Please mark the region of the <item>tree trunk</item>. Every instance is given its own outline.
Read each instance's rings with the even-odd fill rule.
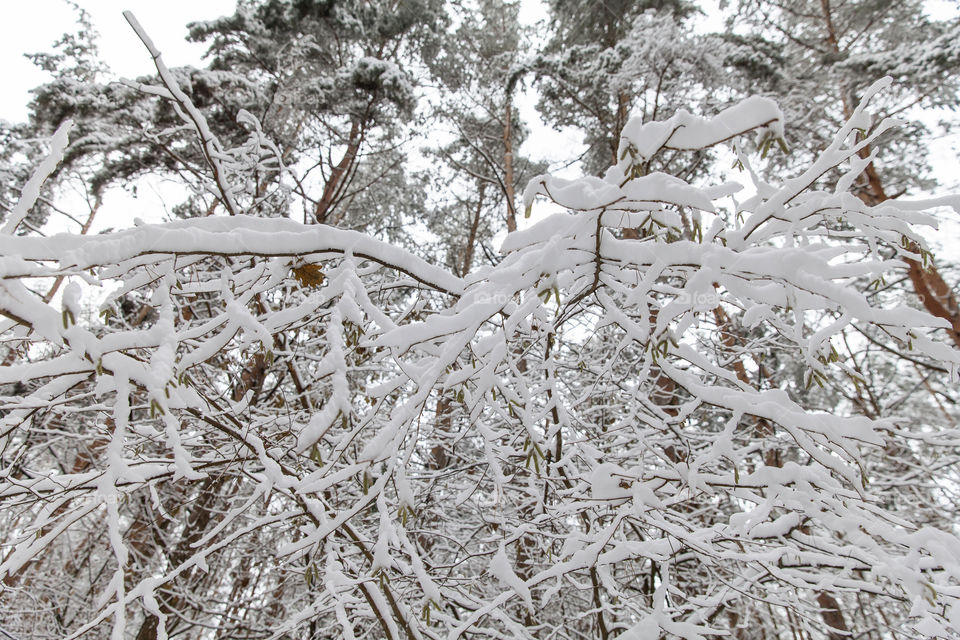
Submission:
[[[829,640],[845,640],[851,636],[838,602],[833,596],[826,592],[821,592],[817,598],[817,602],[821,609],[821,614],[824,621],[828,625],[827,634]]]
[[[211,476],[206,479],[200,488],[200,494],[187,518],[183,536],[168,556],[169,567],[176,567],[187,561],[197,551],[192,546],[201,539],[213,518],[213,510],[218,497],[217,490],[222,484],[223,479]],[[140,628],[135,640],[155,640],[158,634],[159,620],[157,616],[148,613]],[[185,597],[171,594],[165,598],[161,595],[158,599],[161,611],[165,614],[177,612],[186,601]],[[188,579],[190,572],[186,572],[182,579]]]
[[[507,205],[506,220],[508,233],[516,231],[517,225],[515,203],[514,175],[513,160],[512,119],[512,100],[509,92],[506,97],[503,140],[504,148],[504,169],[505,173],[504,182],[505,197]]]
[[[472,263],[475,252],[476,239],[479,226],[486,187],[486,183],[480,182],[478,188],[478,199],[476,207],[466,243],[464,248],[462,260],[459,266],[459,273],[461,277],[467,275],[472,267]]]
[[[903,257],[908,267],[908,274],[916,294],[927,311],[936,317],[947,320],[951,326],[946,332],[956,346],[960,347],[960,306],[951,288],[945,281],[932,261],[926,268],[919,262],[911,258]],[[870,162],[862,173],[858,197],[869,206],[875,206],[889,199],[874,163]],[[829,0],[820,0],[827,36],[827,42],[835,54],[842,53],[834,24]],[[843,108],[845,117],[849,119],[853,112],[852,96],[847,95],[847,91],[842,91]],[[869,158],[871,148],[867,145],[859,151],[859,156],[863,159]],[[919,247],[914,243],[910,243],[909,251],[919,253]]]
[[[346,185],[345,178],[356,161],[363,136],[359,120],[354,120],[352,124],[348,139],[347,148],[339,163],[334,167],[329,178],[326,182],[322,196],[315,209],[315,221],[320,224],[326,223],[327,218],[339,199]]]

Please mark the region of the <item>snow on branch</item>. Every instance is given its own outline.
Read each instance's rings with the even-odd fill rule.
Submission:
[[[43,184],[56,169],[62,159],[68,144],[68,137],[74,123],[68,119],[60,125],[51,140],[50,152],[23,187],[20,198],[7,218],[2,229],[0,229],[0,235],[13,235],[17,227],[27,215],[38,199]]]
[[[566,209],[506,238],[501,262],[463,280],[413,253],[358,232],[243,214],[230,189],[232,165],[131,14],[126,15],[154,57],[166,89],[201,137],[214,186],[231,216],[195,218],[96,235],[15,236],[16,214],[0,235],[0,311],[5,317],[0,427],[4,598],[18,600],[62,570],[88,593],[89,610],[65,632],[76,638],[110,620],[116,636],[165,637],[185,618],[223,626],[241,618],[258,638],[298,633],[309,624],[350,638],[581,637],[603,628],[611,637],[703,637],[725,633],[720,612],[770,607],[812,630],[817,594],[870,594],[908,629],[943,635],[960,634],[960,542],[952,531],[912,521],[894,508],[918,463],[913,436],[934,447],[959,441],[954,430],[913,434],[908,416],[870,414],[858,403],[871,385],[852,344],[881,344],[889,377],[906,364],[935,363],[956,373],[960,355],[937,337],[945,322],[878,292],[903,269],[897,257],[922,240],[916,228],[931,222],[920,203],[868,206],[842,189],[820,189],[815,179],[845,164],[881,130],[851,143],[863,106],[809,170],[729,209],[730,184],[707,188],[634,168],[661,149],[699,149],[765,128],[781,136],[782,115],[770,100],[752,99],[705,120],[683,112],[664,122],[627,125],[621,147],[625,159],[602,178],[536,178],[524,198],[546,197]],[[70,282],[62,302],[44,302],[35,283],[64,275]],[[105,568],[99,575],[66,556],[72,548],[85,548]],[[67,139],[64,126],[36,175],[49,175]],[[251,579],[261,606],[237,609]]]

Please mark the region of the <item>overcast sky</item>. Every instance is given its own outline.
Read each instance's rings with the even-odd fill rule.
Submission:
[[[122,10],[131,9],[163,53],[165,62],[171,67],[187,64],[198,64],[204,51],[204,46],[186,42],[187,22],[232,14],[237,0],[80,0],[80,4],[90,13],[99,32],[101,56],[118,77],[130,77],[154,71],[150,57],[122,16]],[[26,118],[30,89],[48,80],[48,75],[36,68],[23,54],[49,51],[63,33],[76,31],[76,11],[63,0],[27,0],[4,3],[3,19],[0,23],[0,64],[4,89],[0,94],[0,118],[19,122]]]

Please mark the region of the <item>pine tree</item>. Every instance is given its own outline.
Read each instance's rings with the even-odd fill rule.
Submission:
[[[611,0],[603,2],[558,1],[550,3],[550,38],[533,64],[541,96],[538,107],[546,122],[557,128],[572,126],[584,132],[587,149],[582,160],[588,172],[598,173],[616,162],[621,133],[629,117],[640,115],[645,121],[658,119],[680,107],[691,109],[697,104],[713,110],[721,103],[704,88],[716,84],[720,61],[713,55],[709,41],[693,34],[686,20],[695,12],[695,5],[685,1],[655,1],[645,2]],[[673,173],[698,167],[698,161],[688,162],[685,166],[668,168]]]
[[[85,91],[86,87],[101,80],[107,69],[100,60],[96,42],[98,35],[87,12],[75,3],[68,3],[76,13],[78,31],[65,34],[53,44],[54,52],[27,54],[33,63],[54,77],[48,88],[68,100]],[[38,139],[51,135],[62,122],[61,116],[46,122],[42,117],[31,123],[0,123],[0,220],[4,219],[21,195],[21,188],[27,183],[34,167],[49,151],[36,143]],[[42,195],[28,213],[25,225],[34,229],[40,229],[53,211],[53,204],[58,190],[68,183],[78,188],[84,193],[90,209],[85,219],[74,219],[84,234],[90,227],[102,200],[102,188],[91,177],[96,170],[96,162],[82,161],[68,169],[57,172],[44,183]],[[33,90],[35,97],[32,103],[35,109],[43,103],[46,89],[42,87]]]
[[[447,244],[448,263],[454,272],[464,274],[496,253],[490,243],[494,234],[517,229],[516,191],[546,168],[520,155],[518,151],[528,133],[514,105],[514,95],[523,76],[521,53],[528,37],[519,23],[519,3],[499,0],[484,0],[474,9],[462,7],[457,15],[458,29],[450,35],[450,44],[434,61],[432,72],[440,82],[443,92],[437,99],[437,128],[449,130],[450,140],[431,151],[447,169],[435,172],[438,211],[429,228]]]
[[[878,104],[875,118],[896,117],[904,122],[877,151],[872,167],[864,173],[859,192],[874,202],[931,185],[926,155],[927,126],[918,116],[917,108],[953,108],[960,85],[958,31],[958,20],[935,20],[927,15],[922,2],[801,0],[770,2],[763,0],[742,0],[734,27],[745,35],[731,37],[738,47],[728,60],[745,73],[746,83],[742,90],[777,97],[795,130],[788,133],[788,144],[806,159],[824,145],[823,126],[838,126],[848,119],[866,89],[882,77],[894,77],[895,83]]]
[[[398,186],[408,191],[404,157],[397,149],[411,134],[408,124],[417,105],[416,85],[423,80],[418,69],[432,54],[446,17],[440,0],[405,3],[399,12],[390,3],[269,1],[240,3],[234,16],[191,25],[190,38],[209,45],[206,68],[171,70],[212,131],[226,145],[237,147],[266,135],[272,141],[277,162],[300,167],[295,184],[279,185],[276,168],[264,174],[250,173],[236,189],[262,202],[261,211],[284,211],[296,203],[307,220],[365,229],[378,228],[398,238],[404,213],[390,207],[370,212],[369,205],[396,199]],[[140,91],[140,86],[155,83],[148,77],[130,83],[105,85],[87,83],[74,89],[55,83],[39,89],[32,108],[35,128],[54,127],[68,116],[87,134],[72,148],[67,167],[82,156],[96,157],[101,167],[94,182],[97,186],[124,184],[147,173],[179,173],[179,180],[193,185],[196,195],[178,209],[183,215],[208,215],[217,204],[200,190],[197,173],[205,170],[201,149],[180,126],[175,104]],[[254,116],[262,130],[250,130],[250,120],[237,121],[243,111]],[[361,201],[358,193],[370,194],[379,188],[380,194]]]
[[[873,119],[858,124],[866,132],[884,117],[895,116],[905,122],[885,134],[883,145],[865,145],[860,149],[861,166],[852,191],[868,205],[877,206],[915,190],[932,186],[926,162],[927,129],[917,107],[944,107],[955,103],[958,88],[956,32],[960,22],[929,19],[920,2],[833,2],[829,0],[774,2],[747,0],[739,3],[735,32],[725,35],[730,47],[727,60],[745,79],[744,93],[762,92],[775,97],[785,110],[790,155],[773,155],[766,169],[771,175],[800,166],[827,144],[824,131],[850,119],[863,93],[884,75],[895,78],[893,88],[880,96]],[[864,327],[844,332],[842,355],[859,382],[852,386],[828,384],[821,401],[824,407],[850,406],[856,412],[873,417],[903,415],[905,405],[911,406],[912,428],[904,431],[908,441],[955,426],[951,387],[935,364],[920,359],[908,365],[890,360],[890,353],[876,346],[883,341]],[[956,516],[949,497],[927,481],[900,485],[887,479],[933,466],[928,447],[900,442],[886,446],[866,467],[885,480],[885,504],[905,518],[951,528]],[[955,296],[926,249],[908,241],[905,252],[889,252],[889,258],[900,257],[906,264],[908,286],[929,312],[951,323],[944,334],[957,345],[960,316]],[[881,620],[888,627],[893,624],[873,598],[862,594],[855,598],[818,594],[824,622],[845,631],[859,632]],[[901,285],[880,280],[871,284],[877,295],[895,295]]]
[[[952,637],[960,633],[960,547],[949,503],[955,483],[957,428],[930,418],[953,394],[960,354],[937,337],[944,320],[907,304],[892,282],[917,247],[931,207],[956,200],[867,202],[862,196],[863,152],[892,139],[893,122],[869,117],[870,104],[884,105],[884,82],[873,85],[837,132],[816,132],[827,146],[784,175],[742,173],[755,195],[736,202],[737,185],[702,180],[708,150],[730,141],[746,169],[748,139],[768,147],[790,127],[773,100],[753,97],[708,115],[664,112],[707,86],[672,72],[696,64],[691,35],[665,10],[632,16],[628,24],[586,19],[598,43],[613,34],[623,55],[596,87],[628,87],[638,109],[582,178],[535,177],[512,208],[510,190],[531,169],[507,160],[523,138],[510,90],[523,72],[511,4],[458,4],[451,15],[462,31],[420,49],[391,27],[413,18],[379,13],[384,3],[243,2],[234,16],[195,29],[215,47],[210,69],[167,70],[143,28],[130,19],[157,62],[159,79],[116,88],[128,102],[110,120],[84,108],[103,87],[72,95],[47,89],[41,111],[77,115],[76,126],[61,122],[36,175],[72,168],[87,184],[108,188],[144,149],[169,157],[162,170],[198,193],[180,219],[99,234],[46,235],[21,223],[38,191],[26,189],[0,234],[0,343],[7,366],[0,368],[0,601],[3,633],[57,637],[404,638],[735,638]],[[405,77],[436,79],[446,131],[427,128],[439,120],[406,121],[397,101],[375,102],[391,60]],[[431,141],[438,161],[416,185],[401,171],[408,129]],[[298,102],[257,96],[262,87],[326,97],[294,137]],[[303,178],[307,141],[325,149],[323,189]],[[524,228],[510,229],[510,215],[548,201],[555,212]],[[381,38],[398,45],[394,53],[372,55],[360,45]],[[611,133],[603,121],[584,119],[604,148]],[[663,92],[636,89],[665,68]],[[303,225],[288,215],[296,200],[308,207]],[[499,249],[487,244],[504,226],[511,230]],[[349,63],[343,69],[324,56],[335,50]],[[367,131],[350,155],[353,128]],[[64,283],[60,299],[48,295],[50,283]],[[315,44],[302,30],[332,36]],[[415,233],[384,228],[414,222]]]

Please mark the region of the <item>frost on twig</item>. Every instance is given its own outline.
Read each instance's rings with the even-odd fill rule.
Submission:
[[[727,186],[709,189],[656,173],[638,176],[626,160],[601,178],[537,179],[525,198],[547,197],[566,209],[506,238],[502,261],[465,281],[405,250],[357,232],[241,214],[232,195],[229,159],[164,68],[153,45],[128,15],[154,56],[166,88],[200,135],[228,216],[210,216],[96,235],[4,236],[0,310],[9,320],[1,338],[10,363],[1,373],[0,437],[4,610],[23,611],[31,594],[62,574],[89,608],[65,632],[75,638],[112,624],[116,636],[162,637],[190,620],[223,637],[298,635],[307,624],[347,637],[583,637],[600,629],[616,637],[697,639],[726,632],[725,613],[769,609],[809,630],[817,626],[816,594],[874,597],[905,630],[934,635],[958,634],[960,543],[951,531],[912,521],[894,507],[915,466],[910,440],[944,452],[959,441],[953,431],[917,432],[903,417],[866,415],[852,400],[821,411],[818,388],[854,399],[866,380],[846,350],[861,334],[909,360],[956,370],[960,356],[936,337],[944,322],[874,292],[901,268],[896,258],[932,219],[919,202],[868,207],[841,188],[820,190],[815,179],[855,158],[858,145],[845,127],[808,171],[770,187],[726,215]],[[626,130],[625,138],[642,158],[661,148],[699,148],[779,122],[775,106],[754,100],[712,119],[677,118]],[[79,277],[112,291],[95,315],[71,292],[61,308],[47,304],[29,288],[34,278]]]

